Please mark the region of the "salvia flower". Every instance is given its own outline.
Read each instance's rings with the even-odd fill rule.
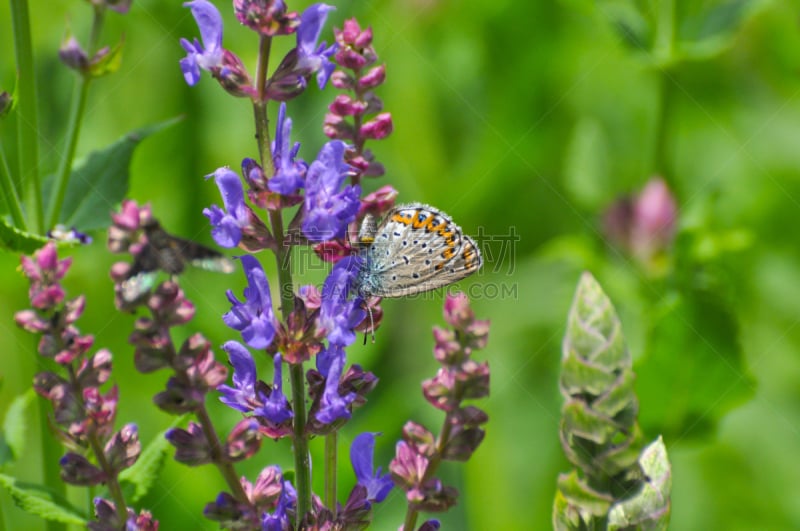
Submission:
[[[200,69],[210,71],[222,65],[223,57],[222,39],[223,35],[223,24],[221,15],[213,4],[205,0],[193,0],[182,5],[190,8],[200,31],[202,44],[196,39],[192,42],[182,38],[179,42],[187,53],[186,57],[180,60],[180,65],[186,81],[190,85],[194,85],[200,80]]]
[[[227,290],[227,296],[233,307],[223,317],[224,322],[230,327],[241,332],[244,342],[252,348],[261,349],[268,347],[272,343],[276,330],[275,317],[273,311],[268,281],[261,265],[255,257],[248,255],[243,255],[241,260],[248,284],[244,291],[245,302],[239,301],[233,294],[231,290]]]
[[[389,473],[381,475],[381,467],[373,471],[373,460],[375,441],[377,434],[366,432],[357,436],[351,445],[350,454],[351,462],[357,479],[357,483],[365,487],[367,491],[367,499],[378,503],[384,500],[390,491],[394,486]]]
[[[131,509],[127,508],[127,521],[121,522],[114,503],[97,496],[94,501],[96,521],[88,522],[87,526],[90,531],[117,531],[121,529],[136,531],[158,531],[159,526],[157,521],[153,519],[150,511],[142,510],[138,515]]]
[[[224,167],[216,170],[213,175],[222,197],[225,210],[215,205],[203,210],[203,214],[208,218],[212,226],[212,236],[218,245],[228,248],[236,247],[242,239],[242,230],[249,222],[242,183],[238,175],[229,169]]]
[[[348,224],[354,221],[360,205],[359,201],[360,187],[348,185],[341,189],[342,185],[350,172],[350,167],[344,160],[345,144],[340,141],[331,141],[324,145],[315,161],[309,166],[306,176],[306,193],[302,226],[304,235],[311,241],[317,242],[344,237]]]
[[[273,385],[269,395],[262,406],[254,410],[254,414],[265,418],[274,424],[280,424],[291,418],[293,414],[289,406],[288,401],[282,390],[282,362],[280,354],[275,354],[273,358],[274,372]]]
[[[347,346],[354,342],[356,337],[355,329],[365,318],[368,314],[362,309],[363,299],[357,295],[353,298],[349,298],[362,264],[363,259],[356,255],[351,255],[337,262],[324,282],[321,296],[320,319],[320,326],[327,331],[328,342],[332,345]]]
[[[256,368],[255,363],[249,351],[236,341],[227,341],[222,348],[228,353],[231,364],[234,368],[233,377],[233,387],[223,384],[217,389],[221,394],[220,400],[230,407],[246,413],[252,411],[256,405]]]
[[[304,177],[308,166],[303,160],[295,160],[300,147],[299,141],[292,145],[290,139],[292,124],[292,120],[286,116],[286,103],[281,103],[277,117],[275,138],[272,143],[271,150],[275,172],[275,176],[269,180],[268,187],[274,192],[286,195],[293,193],[303,186]]]
[[[297,34],[298,67],[301,72],[316,73],[318,85],[320,89],[324,88],[335,66],[329,59],[336,51],[338,47],[335,43],[329,47],[323,42],[317,45],[324,24],[327,18],[328,12],[336,8],[329,5],[318,3],[310,6],[303,12]]]
[[[320,408],[316,415],[316,419],[323,424],[330,424],[337,420],[351,418],[350,407],[357,397],[356,392],[347,392],[341,396],[339,389],[341,377],[345,361],[345,354],[343,348],[336,346],[332,346],[327,350],[317,356],[319,371],[325,375],[325,385]]]

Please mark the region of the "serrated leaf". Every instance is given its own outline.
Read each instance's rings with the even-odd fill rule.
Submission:
[[[59,223],[85,231],[107,228],[111,222],[109,213],[126,195],[128,188],[130,163],[135,149],[141,140],[150,135],[176,123],[179,119],[170,120],[134,131],[103,150],[93,152],[71,173],[67,187],[64,202],[59,217]]]
[[[0,218],[0,248],[15,252],[29,254],[42,247],[48,240],[46,237],[30,233],[24,232],[8,224],[5,219]]]
[[[739,340],[739,326],[732,309],[713,292],[691,289],[684,293],[670,295],[662,310],[654,309],[650,314],[656,316],[646,339],[645,355],[638,360],[636,369],[637,377],[636,387],[640,405],[639,421],[644,433],[660,433],[667,438],[682,439],[707,436],[715,429],[720,418],[753,394],[753,383],[744,365],[743,355]]]
[[[0,474],[0,485],[8,491],[17,506],[29,513],[47,520],[69,524],[86,526],[87,518],[65,501],[44,486],[21,482],[15,478],[4,474]]]
[[[155,437],[142,452],[134,465],[122,471],[118,476],[127,501],[132,504],[137,502],[149,492],[163,467],[167,453],[172,447],[165,437],[167,429]],[[172,425],[177,425],[182,421],[182,417]]]
[[[35,396],[33,389],[29,389],[13,400],[6,412],[3,424],[3,435],[5,440],[12,452],[13,459],[18,460],[23,453],[26,446],[27,424],[28,419],[26,413],[28,407]]]
[[[666,449],[660,437],[643,450],[639,460],[639,464],[646,478],[641,488],[634,496],[621,502],[614,504],[609,512],[609,531],[614,531],[633,528],[644,531],[659,531],[668,529],[670,510],[671,478],[671,469]]]
[[[557,487],[558,491],[567,501],[569,505],[579,508],[579,512],[583,515],[585,520],[588,520],[587,516],[598,517],[602,517],[606,515],[608,510],[614,500],[608,495],[595,490],[590,487],[579,476],[575,470],[567,474],[560,474],[558,480]]]

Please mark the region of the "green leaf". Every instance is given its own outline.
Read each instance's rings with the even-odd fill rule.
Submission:
[[[15,460],[19,459],[26,447],[27,424],[29,419],[27,413],[28,407],[36,395],[33,389],[29,389],[15,398],[9,407],[6,413],[3,425],[3,435],[12,452],[13,458]]]
[[[131,505],[144,497],[152,487],[163,467],[167,453],[172,447],[165,437],[167,429],[154,438],[143,451],[133,466],[122,471],[118,476],[127,500]],[[185,417],[180,417],[173,425],[173,427],[179,424]]]
[[[44,486],[20,482],[16,478],[0,473],[0,485],[8,491],[17,506],[29,513],[47,520],[76,525],[86,526],[87,518],[65,500],[61,499]]]
[[[85,231],[106,228],[111,222],[109,213],[124,197],[128,189],[130,163],[135,149],[141,140],[150,135],[176,123],[181,119],[176,118],[132,132],[103,150],[90,153],[84,161],[71,173],[59,219],[59,223]]]
[[[25,232],[24,232],[8,224],[5,219],[0,217],[0,248],[15,252],[29,254],[42,247],[49,240],[45,237]]]
[[[705,436],[714,430],[721,417],[753,395],[753,383],[744,366],[742,349],[739,343],[739,326],[733,312],[717,294],[704,290],[687,288],[686,293],[672,295],[650,313],[655,318],[646,340],[645,355],[637,361],[637,378],[636,387],[640,404],[639,421],[645,433],[660,433],[665,437],[674,440]]]
[[[678,45],[679,55],[686,59],[695,60],[703,60],[713,58],[728,49],[733,43],[737,32],[744,22],[769,3],[764,0],[732,0],[723,2],[717,2],[709,8],[705,8],[705,3],[698,3],[691,6],[699,10],[685,16],[678,31]]]
[[[660,437],[644,449],[639,460],[639,464],[646,478],[640,489],[634,496],[614,505],[609,512],[608,527],[609,531],[614,531],[633,528],[637,530],[648,531],[659,531],[668,529],[670,510],[671,476],[671,468],[662,438]]]
[[[557,530],[568,530],[591,529],[587,524],[592,524],[604,518],[613,501],[611,497],[595,490],[588,486],[578,475],[575,470],[567,474],[559,474],[553,513],[553,527]]]

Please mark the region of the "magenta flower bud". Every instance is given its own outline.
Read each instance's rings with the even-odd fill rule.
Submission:
[[[224,452],[229,461],[234,462],[250,458],[260,449],[261,443],[261,436],[259,430],[259,424],[255,419],[249,418],[245,418],[236,425],[229,435],[226,442]]]
[[[67,40],[62,43],[58,53],[59,57],[64,64],[70,68],[79,72],[84,73],[88,71],[89,65],[89,60],[88,55],[83,49],[78,41],[74,37],[70,36]]]
[[[414,487],[419,484],[424,476],[429,464],[429,460],[425,457],[416,452],[414,448],[404,441],[399,441],[396,446],[396,452],[395,457],[390,463],[389,468],[392,478],[396,485],[406,490]]]
[[[453,461],[465,462],[470,458],[482,441],[485,435],[485,431],[477,428],[465,428],[459,425],[454,425],[442,451],[442,459]]]
[[[631,247],[636,255],[642,257],[649,257],[656,253],[665,249],[672,243],[675,234],[677,215],[677,204],[672,194],[663,179],[655,178],[648,182],[644,189],[639,194],[634,204],[631,235]]]
[[[141,452],[141,444],[138,438],[138,430],[135,424],[129,423],[113,435],[104,447],[104,454],[111,469],[117,472],[130,467],[135,463]]]
[[[372,192],[361,199],[361,203],[357,217],[357,219],[362,219],[366,214],[370,214],[379,219],[393,207],[398,193],[391,185],[385,185],[373,192]]]
[[[336,70],[331,76],[330,81],[333,86],[338,89],[343,90],[352,90],[356,87],[356,82],[355,78],[346,72],[340,70]]]
[[[351,142],[355,140],[356,132],[354,126],[349,122],[345,121],[341,115],[332,113],[328,113],[325,117],[323,125],[323,131],[326,136],[333,139],[347,140]]]
[[[64,322],[69,325],[74,323],[83,313],[85,306],[85,295],[79,295],[79,296],[69,300],[66,302],[65,307]]]
[[[386,76],[386,69],[385,65],[379,65],[371,69],[358,80],[358,88],[364,90],[374,88],[384,83]]]
[[[72,485],[85,486],[92,486],[105,482],[108,478],[107,474],[101,469],[91,463],[83,456],[73,452],[69,452],[63,456],[59,462],[61,469],[60,475],[63,481]]]
[[[40,289],[36,289],[32,285],[31,292],[31,303],[34,308],[42,310],[46,310],[51,309],[63,302],[65,295],[63,288],[57,284],[46,286]]]
[[[335,264],[344,258],[351,255],[354,251],[349,242],[338,239],[324,242],[314,245],[313,249],[316,255],[323,261]]]
[[[428,481],[423,485],[412,489],[408,491],[406,496],[410,506],[418,511],[431,512],[443,512],[455,505],[458,492],[453,488],[445,485],[438,479],[433,479]]]
[[[166,389],[156,394],[153,400],[157,407],[169,413],[177,415],[196,411],[203,402],[205,395],[205,390],[196,387],[176,377],[173,377],[168,380]]]
[[[112,354],[106,349],[102,349],[89,359],[82,362],[76,373],[76,380],[81,387],[98,387],[107,382],[110,376],[112,368]]]
[[[453,295],[448,295],[444,305],[444,317],[446,322],[456,329],[462,329],[475,319],[474,313],[470,307],[469,300],[464,293],[459,292]]]
[[[152,220],[152,214],[151,207],[148,203],[140,207],[135,200],[123,200],[119,213],[114,210],[111,214],[113,224],[118,228],[132,232],[138,230],[149,221]]]
[[[242,478],[242,485],[249,501],[255,505],[260,506],[272,506],[277,502],[283,490],[283,478],[281,468],[275,465],[271,465],[264,468],[259,474],[254,485]]]
[[[367,106],[365,102],[356,100],[350,96],[345,94],[339,94],[329,106],[329,110],[333,113],[340,116],[354,116],[363,114]]]
[[[462,397],[465,399],[474,399],[486,397],[489,393],[490,372],[487,362],[479,363],[469,360],[462,365],[457,377],[461,383]]]
[[[322,301],[321,294],[316,286],[311,284],[301,286],[298,290],[298,297],[302,300],[304,305],[307,310],[315,310],[319,308]]]
[[[14,317],[16,324],[25,330],[32,333],[40,333],[49,331],[51,327],[50,321],[44,318],[40,318],[38,313],[32,310],[23,310],[16,313]]]
[[[223,48],[221,65],[211,69],[212,75],[228,93],[236,97],[255,97],[256,93],[252,85],[252,81],[245,66],[239,57],[235,53]]]
[[[190,466],[196,466],[212,462],[212,452],[200,425],[194,421],[190,421],[187,430],[179,428],[173,428],[167,431],[165,437],[176,449],[175,460]]]
[[[371,120],[362,125],[359,132],[360,136],[365,138],[377,140],[387,137],[394,130],[390,113],[381,113]]]
[[[408,421],[403,427],[403,439],[419,454],[425,457],[429,458],[433,456],[436,450],[436,441],[434,436],[428,429],[421,425],[412,421]]]
[[[240,23],[263,35],[269,36],[282,35],[288,35],[294,33],[300,22],[298,13],[294,12],[287,13],[285,3],[281,0],[233,0],[235,14]]]

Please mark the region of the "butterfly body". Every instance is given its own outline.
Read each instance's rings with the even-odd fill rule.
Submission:
[[[359,234],[361,249],[362,265],[357,276],[355,289],[363,296],[398,297],[420,293],[448,285],[468,276],[482,267],[482,259],[476,243],[468,236],[444,213],[433,207],[419,203],[395,206],[385,217],[381,223],[376,225],[373,219],[365,218]]]

